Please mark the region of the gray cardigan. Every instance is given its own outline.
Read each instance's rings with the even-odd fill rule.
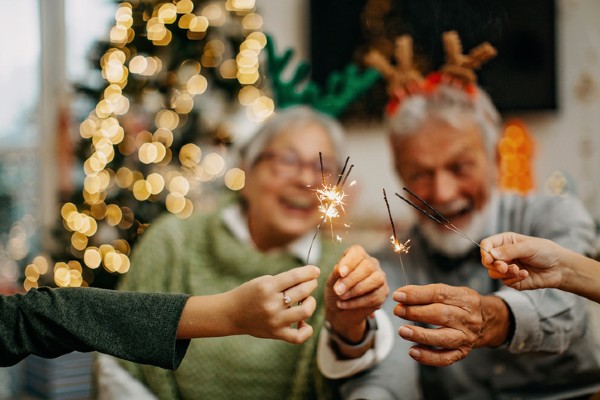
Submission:
[[[28,293],[0,297],[0,367],[12,366],[31,354],[47,358],[53,358],[74,351],[84,352],[97,351],[135,362],[155,365],[163,368],[177,369],[187,350],[190,340],[176,340],[176,332],[183,308],[189,296],[184,294],[135,293],[93,288],[31,289]]]

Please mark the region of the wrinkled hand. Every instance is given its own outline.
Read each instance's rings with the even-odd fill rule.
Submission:
[[[437,328],[427,328],[411,325],[403,325],[398,332],[400,336],[417,344],[410,349],[409,355],[420,363],[436,366],[447,366],[465,358],[474,347],[489,346],[497,346],[503,343],[508,333],[508,310],[501,299],[493,296],[482,296],[472,289],[465,287],[455,287],[443,284],[432,284],[423,286],[408,285],[398,289],[393,295],[393,299],[399,303],[394,310],[395,315],[404,319],[420,323],[435,325]]]
[[[226,293],[232,302],[227,309],[230,317],[239,332],[262,338],[280,339],[290,343],[299,344],[307,340],[313,333],[313,329],[305,320],[311,317],[316,308],[316,300],[310,295],[317,287],[317,281],[320,271],[317,267],[311,265],[293,269],[274,276],[261,276],[245,283]],[[284,301],[284,294],[290,297],[290,301],[287,305]],[[297,322],[297,328],[290,326]]]
[[[521,290],[554,287],[558,287],[563,279],[561,271],[559,257],[563,250],[555,243],[546,239],[531,237],[510,232],[489,236],[480,243],[483,248],[489,250],[491,254],[482,250],[481,255],[482,264],[488,269],[488,275],[494,279],[501,279],[505,285]]]
[[[331,323],[333,329],[351,342],[359,342],[362,338],[365,330],[367,317],[382,306],[389,293],[385,274],[380,267],[378,260],[372,257],[359,245],[352,245],[344,254],[334,268],[328,279],[325,290],[326,319]]]

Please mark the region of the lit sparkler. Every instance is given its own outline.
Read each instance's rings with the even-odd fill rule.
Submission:
[[[479,243],[475,241],[465,233],[463,232],[450,221],[440,213],[432,206],[424,200],[414,193],[405,187],[402,189],[407,192],[412,196],[425,205],[427,209],[422,208],[416,205],[415,203],[396,193],[396,197],[397,196],[420,212],[422,213],[437,223],[467,239],[480,248],[489,253],[491,252],[487,249],[483,248]]]
[[[398,239],[390,208],[387,198],[386,193],[384,188],[383,190],[383,195],[390,221],[392,230],[392,235],[390,238],[394,251],[398,254],[404,277],[407,286],[408,282],[405,271],[401,255],[403,254],[407,254],[410,248],[410,238],[404,243],[400,243]]]
[[[309,248],[307,259],[307,265],[309,262],[311,249],[318,234],[324,222],[329,221],[331,227],[333,240],[333,224],[332,220],[339,217],[344,211],[344,199],[346,195],[343,188],[350,173],[354,165],[350,165],[347,171],[349,157],[347,157],[344,166],[338,176],[337,184],[333,185],[328,184],[323,168],[322,153],[319,151],[319,156],[322,178],[322,187],[315,190],[320,204],[318,208],[322,214],[321,221],[317,227]]]

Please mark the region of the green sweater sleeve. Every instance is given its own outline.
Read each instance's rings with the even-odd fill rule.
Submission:
[[[86,352],[97,351],[139,363],[150,364],[169,369],[177,369],[187,350],[190,340],[176,340],[176,332],[183,308],[189,296],[184,294],[172,294],[123,292],[93,288],[64,288],[58,289],[42,288],[31,290],[27,293],[0,297],[0,368],[13,365],[31,354],[47,358],[53,358],[74,351]]]

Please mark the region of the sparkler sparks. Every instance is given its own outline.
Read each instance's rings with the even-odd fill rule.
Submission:
[[[410,248],[409,244],[410,242],[410,238],[404,243],[400,243],[398,239],[389,204],[386,194],[385,189],[383,189],[383,195],[389,217],[392,230],[392,235],[390,238],[394,251],[398,254],[404,277],[407,286],[408,282],[405,271],[401,255],[403,254],[407,254]]]
[[[333,219],[339,217],[344,211],[344,198],[348,195],[342,190],[354,165],[353,164],[348,168],[349,157],[347,157],[344,166],[338,176],[337,184],[333,185],[328,184],[323,168],[322,153],[319,151],[319,156],[322,178],[322,187],[315,190],[319,203],[319,210],[322,214],[321,221],[317,227],[309,248],[307,259],[307,265],[309,262],[311,249],[323,223],[329,220],[331,228],[333,241]],[[339,235],[336,240],[341,241]],[[355,183],[352,181],[351,186]]]
[[[491,254],[489,250],[482,247],[479,243],[475,241],[465,233],[463,232],[450,221],[440,213],[432,206],[424,200],[414,193],[405,187],[403,187],[403,190],[409,193],[413,197],[426,206],[426,209],[420,207],[410,200],[396,193],[396,197],[397,196],[417,210],[425,215],[437,223],[454,232],[458,234],[471,242],[488,253]]]

